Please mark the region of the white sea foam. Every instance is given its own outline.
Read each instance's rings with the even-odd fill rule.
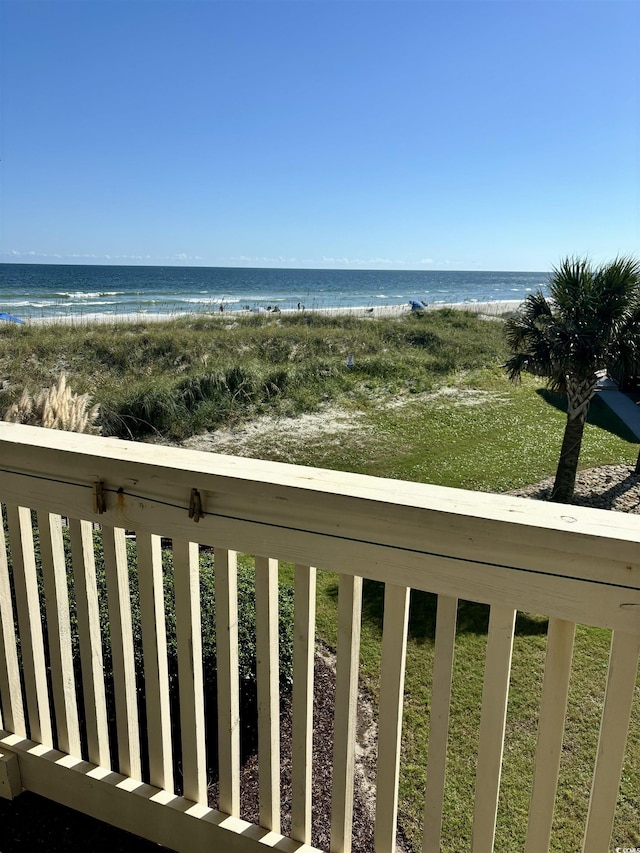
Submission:
[[[81,291],[69,292],[62,291],[54,294],[54,296],[59,298],[82,299],[91,299],[112,296],[122,296],[127,295],[125,291]]]

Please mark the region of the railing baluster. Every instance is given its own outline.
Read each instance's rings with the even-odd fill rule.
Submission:
[[[292,780],[291,835],[293,839],[307,844],[311,843],[312,797],[313,702],[315,643],[316,568],[295,565],[294,639],[293,662],[294,675],[293,688],[292,758]]]
[[[102,645],[99,614],[92,523],[71,518],[69,522],[71,543],[81,665],[89,760],[93,763],[105,767],[111,767],[104,679]]]
[[[540,853],[549,849],[561,756],[569,687],[575,630],[575,623],[557,619],[549,619],[546,660],[539,719],[534,779],[530,808],[525,853]]]
[[[333,768],[331,829],[330,853],[350,853],[352,828],[355,755],[355,740],[361,624],[362,577],[339,575],[338,621]]]
[[[279,649],[278,626],[278,561],[256,556],[255,563],[256,620],[257,688],[258,706],[258,741],[260,825],[279,833],[280,829],[280,732],[279,709]]]
[[[239,775],[240,771],[239,716],[238,624],[237,579],[237,557],[236,552],[215,548],[215,582],[218,712],[219,760],[219,810],[230,815],[239,816],[240,805]]]
[[[161,539],[157,535],[137,534],[136,538],[144,668],[150,783],[173,794],[174,788],[172,762],[172,748],[166,626],[164,602]]]
[[[376,812],[374,845],[376,853],[394,853],[395,849],[403,701],[410,589],[387,583],[385,589],[380,688],[380,700],[378,742]]]
[[[31,513],[29,509],[8,504],[7,511],[12,559],[14,584],[21,649],[30,736],[32,740],[50,746],[54,744],[46,673],[43,636],[35,559]]]
[[[609,849],[628,730],[636,682],[636,676],[640,651],[640,635],[614,631],[612,638],[607,684],[586,828],[583,846],[583,853]]]
[[[472,853],[483,853],[493,850],[498,802],[512,652],[516,611],[511,608],[494,604],[491,608],[488,634],[477,764],[476,787],[471,849]]]
[[[61,516],[40,512],[38,516],[39,538],[46,603],[49,648],[51,665],[51,677],[59,750],[80,757],[81,749],[72,647],[67,575]]]
[[[183,792],[185,798],[207,805],[207,795],[203,671],[200,601],[199,564],[198,544],[175,538],[173,542],[175,603],[181,735],[182,743]]]
[[[113,669],[119,766],[120,773],[135,779],[141,780],[140,739],[138,717],[135,663],[134,655],[128,563],[124,529],[104,526],[102,531],[107,589]]]
[[[26,736],[26,724],[22,698],[15,629],[4,528],[2,509],[0,506],[0,694],[2,714],[0,718],[0,726],[11,732],[21,736]]]
[[[437,609],[431,707],[429,725],[429,737],[424,819],[423,853],[440,853],[448,740],[451,690],[455,645],[458,599],[453,597],[438,595]]]

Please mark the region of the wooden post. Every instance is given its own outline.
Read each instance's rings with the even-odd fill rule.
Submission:
[[[438,597],[437,610],[431,706],[429,725],[429,740],[427,764],[427,779],[425,799],[423,853],[441,853],[441,829],[442,825],[451,692],[456,630],[458,599],[442,595]]]
[[[26,724],[21,689],[13,611],[2,510],[0,506],[0,727],[21,736],[26,736]]]
[[[640,650],[640,635],[613,632],[606,690],[598,746],[582,853],[593,853],[600,850],[607,850],[610,844],[630,717],[632,708]]]
[[[139,733],[136,678],[134,653],[128,566],[125,533],[123,529],[104,526],[102,533],[107,587],[115,698],[119,769],[122,774],[138,780],[141,779],[140,737]]]
[[[293,839],[306,844],[311,844],[313,733],[313,707],[316,587],[316,568],[295,565],[294,642],[293,663],[294,671],[293,693],[292,754],[292,792],[291,835]]]
[[[204,701],[198,546],[193,541],[173,540],[175,604],[181,736],[182,744],[183,790],[184,797],[203,805],[207,805],[207,792]]]
[[[482,853],[493,849],[499,792],[511,663],[516,612],[511,608],[500,605],[492,605],[490,616],[478,751],[475,800],[471,849],[472,853]]]
[[[61,516],[40,511],[38,519],[41,559],[46,602],[48,637],[51,665],[51,680],[59,747],[61,751],[80,757],[81,751],[71,633],[67,575]]]
[[[71,540],[81,663],[89,758],[92,763],[104,767],[111,767],[107,717],[102,648],[92,526],[90,522],[71,519],[69,523]]]
[[[553,815],[561,756],[567,704],[575,630],[575,623],[551,618],[548,629],[547,650],[538,731],[534,781],[529,816],[525,853],[538,853],[543,850],[548,850],[550,845]]]
[[[256,628],[257,686],[258,710],[258,751],[259,773],[260,825],[276,832],[280,832],[280,733],[279,710],[279,648],[278,625],[278,564],[276,560],[256,556],[255,564]]]
[[[147,534],[136,534],[144,667],[150,780],[151,784],[170,793],[174,791],[172,759],[172,743],[170,709],[166,625],[164,604],[162,558],[160,537]]]
[[[330,853],[350,853],[353,815],[354,770],[355,766],[355,740],[361,624],[362,578],[358,577],[341,575],[339,581],[338,618],[338,634],[336,678],[333,773]]]
[[[216,635],[219,736],[219,774],[220,782],[219,811],[239,817],[240,802],[239,687],[238,636],[237,567],[237,553],[216,548],[215,557]]]
[[[46,671],[43,636],[35,558],[31,513],[28,508],[8,505],[7,510],[12,556],[14,585],[21,646],[29,730],[31,739],[48,746],[53,745],[53,736]]]
[[[21,780],[18,755],[11,753],[4,753],[0,752],[0,798],[10,800],[15,798],[23,791]]]
[[[376,812],[374,850],[378,853],[395,851],[403,701],[410,589],[387,583],[385,587],[384,614],[380,685],[380,700],[378,746]]]

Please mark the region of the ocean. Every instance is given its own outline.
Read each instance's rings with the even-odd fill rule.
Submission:
[[[297,308],[299,303],[307,308],[334,308],[392,306],[416,300],[431,304],[519,300],[539,288],[545,291],[548,274],[543,272],[435,271],[400,271],[231,268],[17,264],[0,264],[0,309],[24,319],[105,314],[117,316],[138,313],[179,315],[188,312],[218,312],[222,304],[226,310],[256,309],[269,307]]]

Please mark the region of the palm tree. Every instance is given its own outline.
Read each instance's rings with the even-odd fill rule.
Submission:
[[[566,258],[552,271],[549,281],[549,299],[540,291],[527,296],[518,315],[506,322],[507,342],[512,354],[504,366],[510,379],[516,382],[524,371],[545,378],[550,389],[567,395],[567,421],[551,500],[568,504],[572,499],[582,439],[589,406],[596,389],[599,371],[619,367],[625,369],[640,362],[640,262],[630,257],[618,257],[614,261],[594,268],[588,259]]]

